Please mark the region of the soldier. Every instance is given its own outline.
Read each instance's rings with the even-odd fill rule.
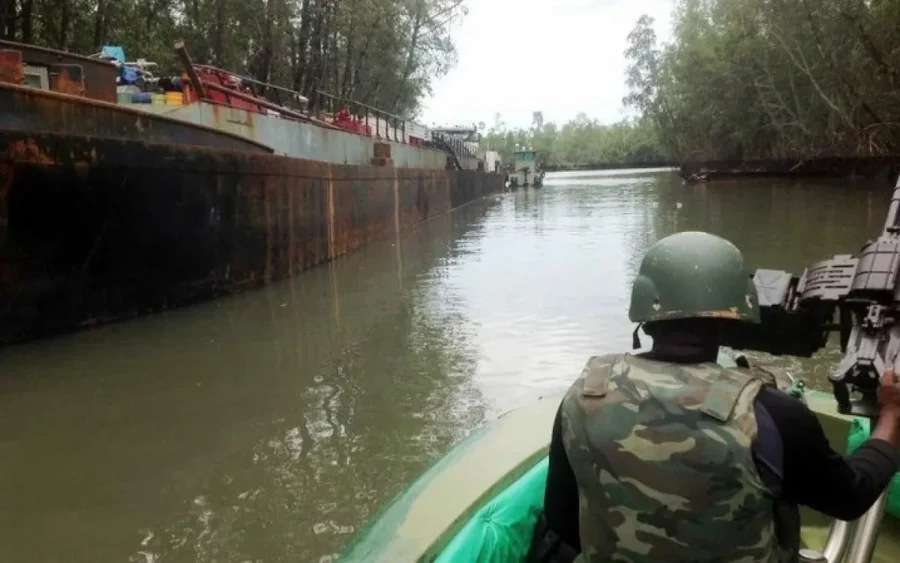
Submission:
[[[843,520],[857,519],[874,503],[896,473],[900,435],[900,390],[889,370],[879,391],[880,419],[869,440],[847,458],[832,450],[817,419],[802,401],[790,396],[760,370],[723,368],[717,362],[720,334],[727,323],[760,322],[756,289],[744,267],[741,252],[728,241],[708,233],[684,232],[660,240],[647,251],[632,289],[629,318],[654,339],[651,351],[639,355],[617,354],[592,358],[562,401],[552,432],[544,512],[536,528],[529,561],[546,563],[611,561],[653,563],[733,561],[774,562],[796,561],[800,547],[799,504]]]

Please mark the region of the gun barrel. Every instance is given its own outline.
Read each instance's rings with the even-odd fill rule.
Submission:
[[[895,364],[900,352],[900,178],[897,179],[888,208],[884,231],[875,239],[865,244],[858,256],[838,255],[811,265],[799,277],[783,271],[760,269],[752,273],[752,281],[757,290],[760,324],[732,323],[723,326],[721,344],[740,350],[754,350],[776,355],[810,357],[825,346],[831,331],[839,331],[843,360],[830,377],[840,413],[871,417],[878,415],[876,393],[879,381],[886,367]]]
[[[897,227],[898,227],[898,219],[900,219],[900,199],[900,177],[899,175],[894,189],[892,198],[890,203],[884,228],[885,233]]]

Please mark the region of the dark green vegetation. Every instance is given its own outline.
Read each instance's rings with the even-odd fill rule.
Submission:
[[[595,168],[614,167],[618,165],[657,165],[668,160],[667,156],[661,151],[652,122],[646,119],[622,121],[611,125],[605,125],[590,119],[583,112],[574,119],[560,126],[552,122],[545,123],[541,112],[534,112],[532,126],[527,129],[507,129],[498,114],[495,119],[495,123],[483,138],[491,147],[500,152],[504,162],[510,162],[514,151],[519,147],[536,150],[543,166],[548,169]]]
[[[870,157],[897,154],[900,141],[900,0],[771,1],[767,0],[680,0],[674,10],[672,43],[660,46],[652,27],[653,19],[643,15],[629,36],[628,104],[637,108],[652,122],[662,147],[677,160],[716,160],[789,159],[835,157]]]
[[[518,144],[541,151],[545,167],[563,167],[714,160],[787,160],[832,157],[855,158],[897,154],[900,140],[900,0],[771,1],[767,0],[679,0],[674,11],[672,40],[666,44],[659,43],[648,16],[641,17],[629,35],[626,105],[638,111],[638,119],[603,125],[581,114],[566,124],[546,123],[538,111],[530,128],[509,130],[499,118],[485,133],[487,140],[507,158]],[[0,37],[83,53],[97,52],[102,44],[123,44],[130,61],[142,57],[160,63],[162,72],[177,71],[171,47],[176,38],[184,38],[194,59],[294,88],[309,96],[317,88],[404,115],[413,115],[431,83],[456,61],[446,23],[466,13],[461,0],[0,0]]]
[[[195,62],[214,65],[298,90],[308,96],[317,89],[351,98],[404,116],[414,112],[433,79],[446,71],[456,58],[446,23],[466,13],[461,0],[0,0],[0,37],[83,54],[97,53],[103,44],[122,45],[130,62],[140,57],[159,63],[162,73],[178,70],[172,50],[175,39],[183,38]]]

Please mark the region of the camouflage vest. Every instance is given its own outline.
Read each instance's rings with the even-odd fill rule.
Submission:
[[[777,562],[790,560],[776,538],[777,502],[763,484],[750,450],[757,428],[752,404],[765,382],[751,370],[723,368],[714,363],[684,366],[638,358],[627,354],[592,358],[562,402],[563,442],[579,486],[582,562],[674,563],[687,562]]]

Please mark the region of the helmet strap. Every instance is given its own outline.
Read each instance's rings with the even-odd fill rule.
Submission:
[[[637,349],[641,348],[641,344],[638,332],[641,328],[643,323],[638,323],[638,324],[633,333],[633,349]]]

